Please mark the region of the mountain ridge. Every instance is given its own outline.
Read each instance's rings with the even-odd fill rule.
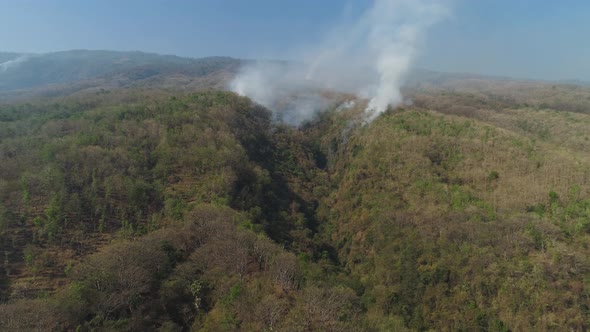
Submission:
[[[123,75],[127,74],[130,81],[139,81],[149,76],[162,75],[169,75],[173,73],[185,73],[194,78],[205,76],[213,72],[225,70],[230,71],[236,69],[242,61],[228,57],[210,57],[195,59],[141,52],[91,51],[82,50],[75,50],[50,53],[24,55],[15,53],[4,53],[5,64],[16,59],[23,59],[18,63],[14,63],[0,73],[0,91],[6,95],[12,92],[25,91],[29,90],[33,95],[36,89],[41,89],[48,86],[71,85],[96,80],[102,80],[102,84],[108,84],[115,80],[117,75]]]
[[[136,51],[82,50],[69,50],[47,53],[34,53],[0,52],[0,65],[20,59],[0,72],[0,97],[7,98],[16,96],[27,97],[59,94],[59,90],[70,91],[78,91],[91,88],[99,89],[104,88],[142,86],[150,85],[150,80],[159,82],[151,84],[156,86],[165,80],[169,88],[186,89],[191,86],[223,88],[242,66],[255,61],[222,56],[211,56],[199,58],[184,57]],[[406,79],[405,88],[415,88],[449,86],[455,82],[471,80],[496,82],[501,81],[519,82],[523,84],[541,84],[587,86],[588,82],[575,79],[549,81],[465,73],[440,72],[423,68],[414,68]],[[279,64],[288,65],[289,61],[265,60]],[[216,79],[205,77],[215,73],[219,74]],[[185,79],[175,83],[173,77]]]

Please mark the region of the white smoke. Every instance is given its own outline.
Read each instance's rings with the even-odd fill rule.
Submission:
[[[308,119],[328,104],[318,91],[323,90],[333,90],[355,94],[369,100],[366,112],[366,120],[370,121],[386,110],[389,105],[396,106],[404,101],[400,91],[405,78],[413,63],[426,29],[450,14],[448,2],[443,0],[374,0],[372,4],[354,23],[333,28],[330,34],[314,47],[309,47],[301,54],[302,64],[259,62],[246,65],[231,83],[230,90],[249,97],[261,104],[279,113],[279,117],[290,118],[289,122],[295,124]],[[285,99],[289,99],[288,107],[282,104]]]
[[[276,119],[289,124],[296,125],[312,118],[319,109],[326,109],[329,105],[329,101],[321,95],[321,86],[315,82],[305,79],[306,66],[281,62],[261,61],[244,66],[238,75],[230,84],[230,89],[238,94],[246,96],[274,111]]]
[[[29,55],[22,55],[17,58],[4,62],[0,63],[0,73],[2,73],[12,68],[16,67],[22,63],[28,60],[30,57]]]
[[[369,35],[368,43],[375,59],[375,66],[379,79],[367,108],[367,116],[369,121],[373,119],[387,109],[388,105],[397,106],[403,101],[400,89],[417,53],[417,48],[426,29],[449,14],[447,7],[441,1],[427,0],[378,0],[368,13]]]

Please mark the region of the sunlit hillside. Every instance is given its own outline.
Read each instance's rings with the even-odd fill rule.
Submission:
[[[297,128],[274,122],[270,111],[228,91],[190,92],[148,89],[111,89],[25,103],[7,103],[0,108],[0,212],[2,263],[0,325],[10,330],[286,330],[369,330],[517,331],[526,330],[584,330],[588,328],[589,218],[590,117],[585,108],[588,88],[541,83],[487,80],[465,85],[457,78],[451,86],[439,83],[406,91],[411,104],[389,110],[367,125],[362,114],[366,101],[349,102],[351,95],[330,94],[333,105]]]

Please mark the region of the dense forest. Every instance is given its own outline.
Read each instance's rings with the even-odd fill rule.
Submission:
[[[104,89],[56,98],[0,105],[0,325],[4,330],[251,331],[460,331],[585,330],[590,328],[590,159],[590,115],[585,111],[590,89],[547,85],[519,90],[496,83],[466,90],[455,82],[451,88],[411,88],[412,105],[390,110],[368,125],[363,122],[364,101],[357,99],[355,107],[340,107],[352,97],[334,94],[332,106],[298,128],[277,123],[269,110],[233,93],[214,90],[191,92],[139,89]]]

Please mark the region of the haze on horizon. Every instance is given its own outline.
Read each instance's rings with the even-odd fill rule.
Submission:
[[[16,1],[0,0],[0,29],[1,51],[40,53],[73,49],[135,50],[191,57],[215,55],[257,59],[266,58],[298,60],[297,54],[308,45],[315,45],[333,32],[333,26],[346,26],[357,21],[370,4],[366,1],[310,0],[290,1],[256,0],[249,1],[231,0],[223,1],[209,0],[168,2],[152,0],[112,1],[36,0]],[[528,0],[486,0],[480,1],[454,0],[450,15],[426,32],[413,65],[434,70],[549,80],[572,79],[590,80],[590,46],[584,39],[590,32],[590,22],[586,19],[590,10],[590,3],[579,0],[563,2],[543,2]]]

